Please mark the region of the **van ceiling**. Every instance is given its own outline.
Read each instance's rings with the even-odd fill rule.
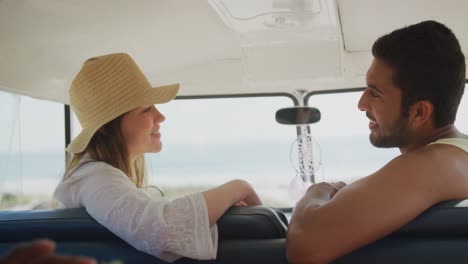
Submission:
[[[468,1],[464,0],[394,0],[390,1],[374,0],[337,0],[338,7],[343,33],[345,51],[351,52],[367,51],[371,48],[373,43],[377,38],[398,28],[417,23],[426,20],[435,20],[444,24],[451,28],[461,43],[464,54],[468,54]]]
[[[443,22],[453,29],[461,41],[466,54],[468,42],[467,18],[461,13],[468,8],[468,2],[461,0],[442,1],[408,0],[266,0],[134,0],[130,1],[98,0],[0,0],[0,89],[43,99],[68,103],[68,87],[84,61],[89,57],[116,52],[127,52],[135,59],[152,84],[156,85],[181,82],[180,95],[215,95],[255,93],[291,92],[298,89],[315,90],[350,88],[364,85],[364,75],[372,58],[368,50],[377,37],[396,28],[430,18]],[[256,1],[286,8],[293,6],[287,15],[273,15],[274,21],[283,23],[286,27],[260,31],[237,31],[217,7],[232,6],[240,10],[253,8],[252,1]],[[298,16],[297,6],[310,7],[317,13],[308,17]],[[288,21],[296,22],[302,19],[310,24],[288,27]],[[264,27],[268,18],[257,17]]]

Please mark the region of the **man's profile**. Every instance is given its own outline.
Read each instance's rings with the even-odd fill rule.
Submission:
[[[468,137],[457,130],[454,123],[458,107],[464,91],[465,83],[465,59],[457,39],[450,29],[436,21],[427,21],[396,30],[378,39],[372,47],[373,61],[366,75],[367,87],[359,100],[358,107],[369,119],[370,141],[373,146],[386,148],[397,147],[402,153],[376,172],[346,186],[342,183],[323,183],[312,185],[294,210],[289,228],[287,242],[287,253],[289,261],[293,263],[326,263],[389,234],[402,226],[436,203],[449,200],[468,198]]]

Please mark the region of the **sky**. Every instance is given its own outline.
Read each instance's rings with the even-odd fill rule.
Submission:
[[[292,100],[286,97],[271,97],[269,98],[217,99],[183,100],[176,100],[158,107],[166,117],[166,121],[162,125],[162,134],[166,144],[200,144],[207,140],[211,142],[222,142],[227,138],[234,138],[242,140],[258,140],[258,135],[267,140],[274,140],[287,133],[295,134],[295,127],[276,123],[274,119],[275,111],[280,108],[293,106]],[[0,132],[0,151],[4,152],[11,147],[12,140],[21,145],[22,151],[33,152],[48,150],[56,151],[64,148],[64,140],[63,105],[59,103],[41,100],[12,94],[0,91],[0,121],[2,125]],[[360,135],[364,133],[368,133],[367,126],[368,121],[364,113],[357,109],[357,103],[361,92],[312,96],[308,104],[317,107],[322,111],[322,118],[319,123],[311,125],[311,131],[313,135],[330,137],[346,135]],[[456,124],[461,131],[468,133],[468,98],[464,96],[458,112]],[[225,127],[232,127],[233,122],[244,128],[236,129],[221,129]],[[75,121],[74,125],[79,130],[79,123]],[[219,133],[212,132],[219,128]],[[210,139],[205,139],[208,134]]]

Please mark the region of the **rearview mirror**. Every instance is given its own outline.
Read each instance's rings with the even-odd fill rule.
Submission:
[[[311,124],[320,121],[321,115],[320,111],[316,108],[312,107],[293,107],[280,109],[276,112],[276,121],[281,124],[302,125]]]

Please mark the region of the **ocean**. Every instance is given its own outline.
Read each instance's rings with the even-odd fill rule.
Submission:
[[[149,183],[165,189],[183,188],[187,192],[215,186],[230,180],[239,178],[250,182],[264,200],[269,201],[273,204],[286,206],[295,204],[289,193],[289,184],[296,174],[291,158],[292,142],[265,141],[261,142],[238,142],[197,145],[191,144],[173,144],[164,147],[163,152],[155,154],[147,154],[148,175]],[[349,137],[315,138],[320,146],[322,159],[321,164],[316,174],[316,181],[342,181],[349,183],[378,169],[398,154],[397,149],[377,149],[371,146],[366,137]],[[55,187],[63,175],[65,164],[64,159],[65,155],[63,151],[54,151],[15,153],[0,153],[0,189],[5,193],[11,193],[27,195],[51,195]]]

